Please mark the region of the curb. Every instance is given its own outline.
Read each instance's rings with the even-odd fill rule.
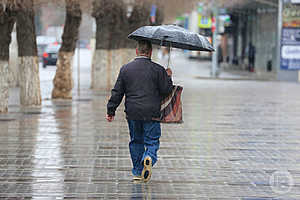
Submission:
[[[196,76],[197,77],[193,77],[197,79],[208,80],[218,80],[233,81],[258,81],[269,82],[273,82],[277,80],[264,79],[256,78],[246,78],[248,77],[242,78],[233,78],[227,77],[229,78],[223,77],[215,77],[217,78],[212,77],[208,77]]]

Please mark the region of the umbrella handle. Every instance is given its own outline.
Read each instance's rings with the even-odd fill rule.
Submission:
[[[170,67],[169,64],[170,66],[171,53],[172,47],[171,42],[170,45],[166,48],[168,48],[169,55],[168,60],[167,69],[171,68]],[[162,39],[161,38],[161,42],[160,46],[163,46],[163,42],[166,37],[167,38],[169,36],[164,36],[164,39]]]
[[[172,51],[171,43],[170,46],[168,48],[169,53],[168,62],[167,69],[171,68],[170,67],[171,53],[171,49]]]

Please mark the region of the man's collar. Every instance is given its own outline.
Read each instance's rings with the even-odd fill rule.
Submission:
[[[142,58],[145,59],[150,59],[150,60],[152,59],[146,56],[137,56],[136,59]]]

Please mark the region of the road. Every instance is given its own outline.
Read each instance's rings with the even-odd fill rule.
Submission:
[[[173,60],[174,81],[184,87],[183,97],[184,123],[180,125],[162,125],[163,131],[158,163],[154,168],[152,180],[147,184],[132,184],[131,179],[131,164],[128,147],[129,138],[127,124],[124,118],[123,105],[119,108],[115,122],[107,123],[104,118],[109,93],[89,91],[89,81],[82,83],[82,95],[71,101],[53,101],[45,99],[42,108],[22,109],[17,106],[11,106],[9,114],[0,116],[0,199],[153,199],[245,200],[293,200],[300,199],[300,92],[300,85],[295,83],[237,80],[218,80],[196,79],[195,75],[209,72],[210,63],[187,60],[180,52],[175,52]],[[52,80],[55,68],[50,67],[40,73],[49,74],[46,80]],[[41,84],[49,84],[43,77]],[[89,74],[87,69],[84,73]]]

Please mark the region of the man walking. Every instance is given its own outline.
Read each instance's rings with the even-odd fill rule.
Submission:
[[[136,50],[137,57],[131,62],[122,67],[115,85],[111,93],[111,97],[107,105],[107,114],[106,119],[110,122],[114,121],[115,112],[125,94],[125,111],[130,133],[130,141],[129,146],[133,167],[132,172],[134,181],[143,181],[147,182],[150,180],[152,173],[152,167],[157,161],[157,153],[160,144],[159,140],[161,135],[160,121],[152,120],[160,117],[160,104],[162,96],[166,96],[172,92],[172,71],[169,69],[166,70],[161,66],[151,61],[152,51],[152,44],[148,41],[139,41]]]

